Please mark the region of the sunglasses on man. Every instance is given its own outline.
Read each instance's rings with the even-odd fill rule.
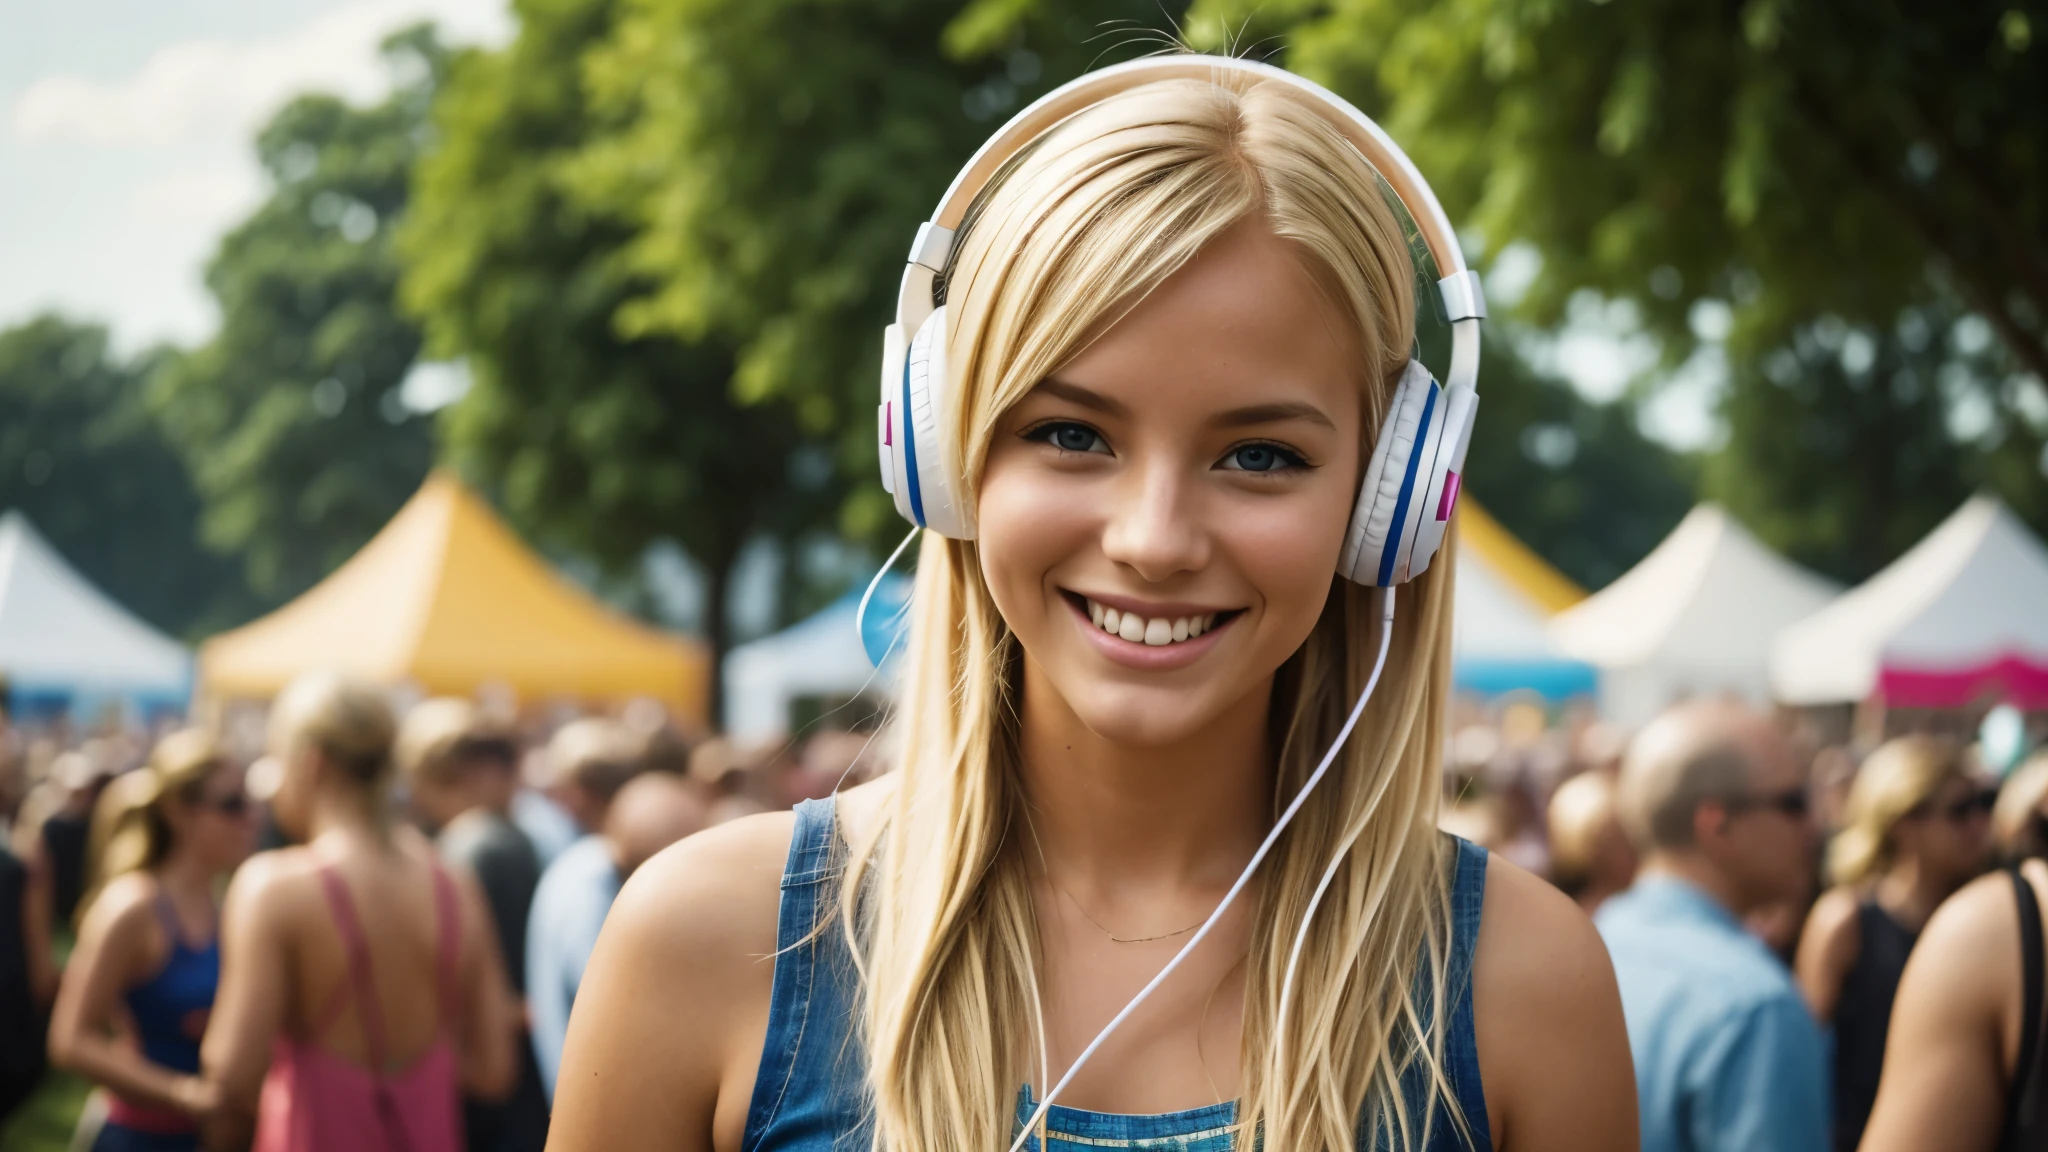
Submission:
[[[1811,811],[1811,802],[1807,789],[1802,785],[1776,792],[1755,794],[1731,798],[1724,802],[1731,813],[1759,810],[1773,811],[1795,820],[1805,820]]]

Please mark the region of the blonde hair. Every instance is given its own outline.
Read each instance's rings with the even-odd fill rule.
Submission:
[[[1829,843],[1827,863],[1831,880],[1838,885],[1858,885],[1877,876],[1891,865],[1895,854],[1890,832],[1901,819],[1927,802],[1949,780],[1963,776],[1966,770],[1961,746],[1945,739],[1919,735],[1896,738],[1880,746],[1864,761],[1850,789],[1844,813],[1844,826]]]
[[[396,725],[394,714],[382,690],[366,682],[330,672],[310,672],[295,678],[276,699],[269,722],[273,748],[281,754],[299,746],[312,748],[345,779],[377,797],[385,790],[391,773]],[[382,816],[381,805],[372,809]]]
[[[408,781],[446,783],[456,775],[461,766],[459,752],[465,742],[480,732],[478,709],[468,701],[449,696],[423,701],[409,710],[397,729],[393,754],[397,769]]]
[[[1334,310],[1358,330],[1367,445],[1378,432],[1413,338],[1414,268],[1402,229],[1368,163],[1323,116],[1274,84],[1220,74],[1216,81],[1164,80],[1104,100],[1061,124],[985,195],[949,277],[949,361],[959,367],[959,398],[941,414],[950,470],[967,479],[969,507],[995,427],[1005,411],[1233,223],[1254,216],[1294,247]],[[926,535],[920,554],[897,739],[899,780],[879,819],[852,849],[840,906],[862,980],[861,1023],[877,1149],[930,1152],[1007,1147],[1015,1092],[1029,1073],[1037,1012],[1037,933],[1019,823],[1023,801],[1017,757],[1020,648],[986,589],[975,544]],[[1448,879],[1436,825],[1449,678],[1452,559],[1448,553],[1402,592],[1384,681],[1331,773],[1268,858],[1250,949],[1241,1053],[1240,1147],[1351,1147],[1360,1137],[1419,1147],[1441,1100],[1462,1129],[1441,1063],[1448,998]],[[1362,689],[1376,651],[1376,615],[1368,589],[1338,579],[1309,638],[1278,671],[1273,691],[1274,812],[1300,788]],[[1350,844],[1306,940],[1280,1050],[1273,1050],[1287,952],[1323,869]],[[1418,1114],[1402,1096],[1403,1078],[1420,1076],[1430,1095]]]
[[[144,765],[112,780],[95,803],[90,830],[88,859],[91,871],[87,896],[79,902],[77,916],[80,922],[105,884],[124,874],[155,868],[167,857],[174,845],[173,833],[164,809],[168,797],[191,798],[225,761],[213,736],[202,729],[188,728],[171,733],[158,741]]]

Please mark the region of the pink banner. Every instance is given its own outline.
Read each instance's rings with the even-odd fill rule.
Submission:
[[[1897,707],[1936,708],[1958,708],[1986,702],[2006,702],[2023,709],[2048,708],[2048,665],[2016,654],[2005,654],[1991,661],[1962,669],[1916,669],[1887,664],[1880,672],[1878,691],[1887,704]]]

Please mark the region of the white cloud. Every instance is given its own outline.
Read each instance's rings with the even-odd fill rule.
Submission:
[[[10,118],[13,133],[26,141],[177,145],[223,138],[243,139],[275,109],[301,91],[327,91],[361,100],[376,96],[387,82],[376,48],[393,29],[419,19],[436,19],[452,40],[500,40],[510,31],[503,0],[351,0],[290,33],[266,39],[183,41],[160,48],[134,74],[109,82],[71,75],[46,76],[30,84],[16,100]]]
[[[217,233],[255,206],[263,191],[253,166],[239,165],[231,167],[176,170],[150,179],[136,187],[129,197],[129,212],[136,222],[150,228],[183,229]]]

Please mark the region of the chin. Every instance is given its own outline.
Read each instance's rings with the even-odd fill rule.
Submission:
[[[1152,686],[1106,683],[1079,684],[1077,693],[1061,692],[1080,720],[1092,732],[1111,743],[1138,748],[1171,746],[1197,737],[1225,711],[1228,705],[1206,693]]]

